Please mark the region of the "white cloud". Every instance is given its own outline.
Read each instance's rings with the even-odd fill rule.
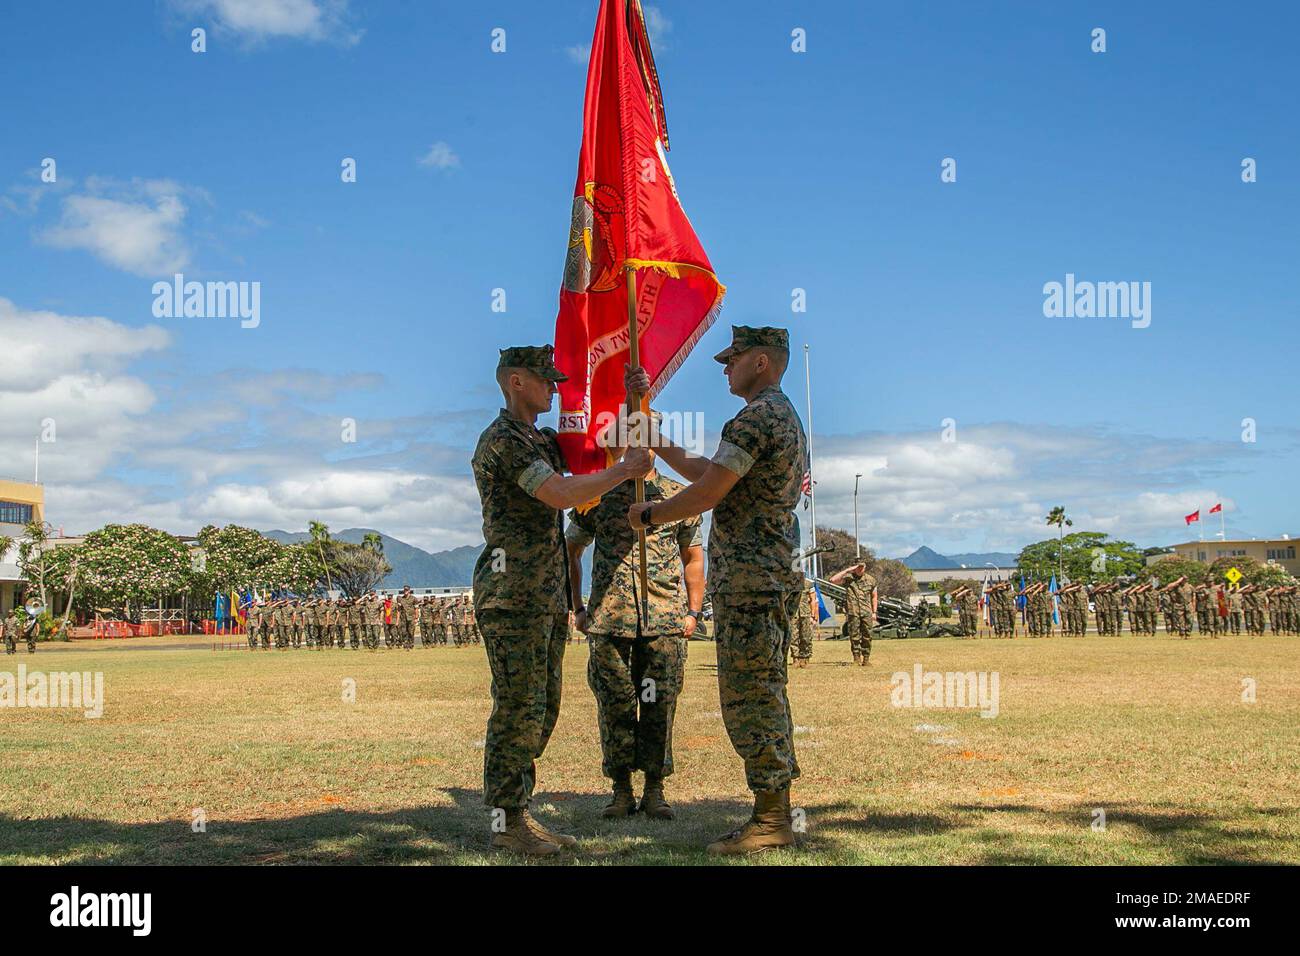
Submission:
[[[573,62],[580,65],[587,65],[590,60],[590,43],[574,45],[565,48],[565,55]]]
[[[418,160],[419,165],[443,170],[458,167],[461,160],[447,143],[440,141],[432,144],[428,151]]]
[[[652,44],[658,49],[662,47],[667,34],[672,31],[672,23],[664,14],[660,8],[647,4],[643,9],[647,31]]]
[[[169,180],[138,180],[126,187],[109,180],[91,178],[86,185],[87,193],[67,196],[63,199],[61,221],[37,233],[38,241],[55,248],[87,250],[112,266],[141,276],[154,277],[179,271],[189,265],[191,254],[183,229],[188,209],[183,197],[188,190]]]
[[[29,392],[46,388],[51,382],[92,372],[113,373],[127,360],[166,348],[171,340],[168,332],[158,326],[130,327],[99,317],[68,317],[53,312],[23,310],[7,299],[0,297],[0,340],[5,344],[0,350],[0,395],[6,396],[5,409],[9,408],[15,392]]]
[[[1074,520],[1074,530],[1098,530],[1144,545],[1174,541],[1186,535],[1181,516],[1222,499],[1227,513],[1237,509],[1233,500],[1204,478],[1226,471],[1240,455],[1240,443],[1171,439],[1101,429],[1000,423],[960,427],[955,442],[942,442],[939,431],[816,437],[817,522],[852,530],[854,474],[862,473],[857,501],[861,539],[883,555],[904,555],[923,543],[940,551],[1013,550],[1049,535],[1044,519],[1051,507],[1062,503]],[[801,510],[801,521],[808,523],[809,514]]]
[[[350,13],[347,0],[170,0],[171,7],[178,16],[208,18],[213,29],[219,34],[234,35],[254,44],[276,39],[296,39],[314,42],[328,41],[350,46],[359,42],[364,32],[350,26]]]

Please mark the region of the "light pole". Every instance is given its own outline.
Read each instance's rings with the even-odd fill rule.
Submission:
[[[854,505],[854,534],[856,550],[855,559],[860,557],[861,548],[858,527],[858,494],[859,480],[863,475],[859,473],[855,475],[855,482],[853,499]]]

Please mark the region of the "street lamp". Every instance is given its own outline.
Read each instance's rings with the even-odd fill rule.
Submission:
[[[858,527],[858,492],[859,480],[863,475],[859,473],[855,475],[855,482],[853,499],[854,505],[854,534],[856,550],[855,559],[860,557],[861,548]]]

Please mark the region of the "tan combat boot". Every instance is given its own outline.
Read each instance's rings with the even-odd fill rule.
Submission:
[[[640,805],[640,811],[651,818],[661,820],[671,820],[675,818],[675,814],[672,808],[665,800],[662,777],[647,775],[645,789]]]
[[[493,835],[489,844],[492,849],[504,850],[522,855],[544,857],[561,853],[559,845],[541,837],[528,826],[528,819],[526,811],[507,811],[504,831]]]
[[[637,810],[637,803],[633,792],[630,773],[624,773],[614,777],[612,802],[602,812],[602,817],[609,819],[625,817],[635,814]]]
[[[789,807],[789,789],[779,791],[761,791],[755,793],[755,802],[752,816],[740,829],[708,845],[707,852],[714,855],[738,855],[754,853],[764,850],[795,845],[795,839],[791,824],[791,815]]]
[[[551,831],[531,816],[530,812],[526,808],[522,813],[526,825],[535,835],[562,848],[571,848],[577,845],[577,838],[570,835]]]

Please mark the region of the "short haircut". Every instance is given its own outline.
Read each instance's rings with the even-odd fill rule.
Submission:
[[[782,375],[788,366],[790,350],[774,346],[754,346],[755,351],[768,357],[771,365],[778,375]]]

